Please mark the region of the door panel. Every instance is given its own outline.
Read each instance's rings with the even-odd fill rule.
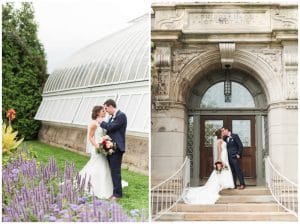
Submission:
[[[241,168],[244,174],[246,184],[251,185],[256,185],[256,160],[255,153],[256,149],[255,144],[255,116],[201,116],[200,121],[200,180],[206,181],[213,169],[213,164],[212,141],[215,130],[224,126],[226,126],[231,129],[233,133],[238,134],[243,144],[244,148],[242,158],[240,161]]]

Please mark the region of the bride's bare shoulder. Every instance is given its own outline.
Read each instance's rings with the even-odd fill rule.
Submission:
[[[223,142],[223,140],[222,139],[218,139],[217,143],[221,145]]]
[[[97,127],[98,123],[97,120],[92,120],[90,123],[89,127]]]

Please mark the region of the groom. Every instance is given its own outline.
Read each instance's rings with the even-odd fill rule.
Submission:
[[[99,123],[102,128],[107,130],[107,134],[111,137],[114,142],[116,142],[117,148],[115,152],[111,155],[108,155],[107,157],[111,171],[113,186],[113,194],[110,198],[110,200],[115,200],[122,197],[121,170],[121,166],[123,154],[125,151],[125,136],[127,124],[127,119],[126,114],[117,109],[116,103],[113,99],[109,99],[104,103],[104,107],[106,111],[111,117],[107,123],[102,118]]]
[[[224,140],[226,141],[227,145],[228,156],[229,162],[233,176],[235,188],[237,188],[236,185],[236,181],[237,177],[238,177],[240,184],[239,190],[240,189],[241,190],[245,188],[245,185],[244,176],[240,168],[239,160],[242,156],[243,148],[242,142],[237,134],[233,134],[229,128],[223,127],[222,129],[222,133],[225,138]]]

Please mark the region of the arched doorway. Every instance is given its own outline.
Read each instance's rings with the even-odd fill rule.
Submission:
[[[257,80],[246,72],[236,69],[230,70],[230,78],[232,85],[232,93],[230,102],[225,102],[224,89],[224,71],[215,71],[205,75],[191,89],[189,94],[187,106],[188,110],[187,150],[187,154],[191,159],[191,184],[196,186],[200,184],[205,183],[213,169],[212,154],[212,139],[214,130],[223,126],[227,126],[240,136],[244,146],[243,158],[241,162],[241,167],[245,176],[246,185],[260,185],[264,184],[264,173],[263,158],[268,151],[267,130],[267,99],[262,87]]]

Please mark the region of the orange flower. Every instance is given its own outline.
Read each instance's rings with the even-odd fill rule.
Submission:
[[[6,116],[10,121],[14,120],[16,117],[16,113],[14,109],[9,109]]]

